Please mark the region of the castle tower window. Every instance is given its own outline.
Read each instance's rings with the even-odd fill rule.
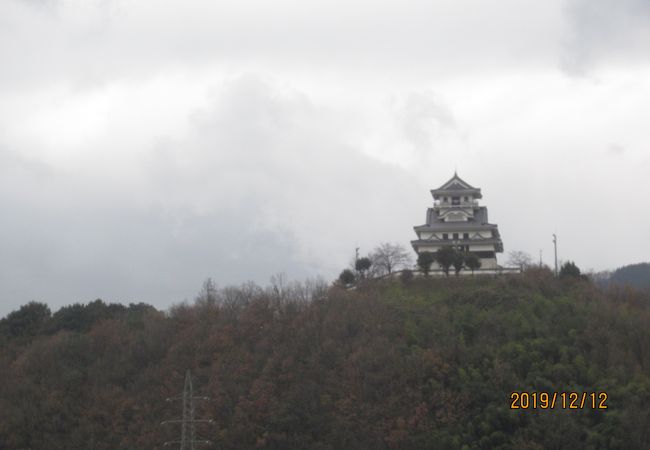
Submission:
[[[447,233],[443,233],[443,240],[448,240],[448,235]]]
[[[463,233],[463,239],[465,240],[469,239],[469,233]]]
[[[453,238],[454,240],[458,240],[459,236],[459,234],[457,233],[453,233]]]
[[[452,205],[460,205],[460,197],[452,197]]]

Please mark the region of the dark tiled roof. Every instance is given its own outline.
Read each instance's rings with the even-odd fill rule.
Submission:
[[[469,189],[457,182],[455,182],[446,187],[445,190],[464,190]]]
[[[435,200],[443,196],[452,196],[471,195],[475,198],[482,198],[481,192],[480,188],[473,187],[463,180],[455,173],[453,177],[437,189],[433,189],[430,191]]]
[[[452,223],[463,223],[484,224],[488,224],[487,208],[483,206],[473,210],[474,212],[473,217],[470,217],[467,222],[446,222],[442,220],[438,214],[439,210],[433,210],[428,216],[428,224],[435,224],[439,223],[443,224],[448,225]]]
[[[440,246],[463,245],[492,244],[495,244],[497,247],[502,246],[502,242],[500,238],[487,238],[483,239],[463,239],[431,240],[425,240],[419,239],[410,241],[412,245],[435,245]]]
[[[497,226],[488,222],[487,211],[487,207],[480,207],[474,210],[474,217],[470,218],[466,221],[450,222],[446,222],[441,219],[438,214],[438,210],[430,208],[427,213],[427,223],[423,225],[414,228],[421,231],[430,230],[455,229],[475,229],[496,228]]]
[[[453,230],[465,230],[469,231],[474,230],[497,229],[497,224],[480,224],[469,222],[441,222],[443,223],[426,224],[414,227],[415,231],[430,231]]]
[[[454,176],[440,187],[436,190],[473,190],[478,189],[473,187],[468,183],[463,180],[454,172]]]

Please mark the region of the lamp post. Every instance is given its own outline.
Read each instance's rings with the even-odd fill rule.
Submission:
[[[556,234],[553,234],[554,253],[555,267],[555,275],[557,278],[558,274],[558,270],[557,253],[557,239]]]

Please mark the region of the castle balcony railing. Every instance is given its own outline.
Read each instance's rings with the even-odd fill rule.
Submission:
[[[479,204],[477,200],[473,200],[475,201],[470,201],[466,202],[462,201],[457,204],[453,204],[450,202],[440,202],[438,201],[434,202],[434,209],[439,209],[440,207],[451,208],[465,208],[478,207]]]

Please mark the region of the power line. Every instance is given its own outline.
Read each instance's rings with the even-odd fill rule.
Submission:
[[[197,438],[195,427],[196,423],[214,423],[213,419],[195,419],[195,400],[209,400],[209,398],[204,396],[194,396],[191,375],[189,370],[186,371],[183,393],[183,396],[177,397],[167,398],[166,401],[182,400],[182,419],[178,419],[163,421],[161,425],[173,423],[181,423],[181,436],[179,440],[169,441],[165,442],[163,446],[180,445],[180,450],[195,450],[196,445],[210,445],[211,441],[203,439]]]

